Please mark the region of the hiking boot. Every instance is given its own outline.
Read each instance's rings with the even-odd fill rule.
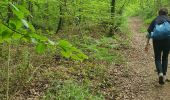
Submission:
[[[165,83],[163,75],[163,73],[159,73],[159,84],[162,85]]]

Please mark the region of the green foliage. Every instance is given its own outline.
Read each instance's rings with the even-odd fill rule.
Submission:
[[[105,92],[108,89],[113,97],[114,92],[111,88],[111,86],[114,81],[114,76],[108,75],[109,70],[111,72],[115,64],[124,62],[119,50],[121,46],[128,46],[128,41],[123,39],[130,33],[127,20],[129,16],[142,16],[148,24],[156,16],[158,8],[164,3],[167,7],[170,3],[169,0],[116,0],[115,13],[111,15],[111,0],[2,0],[0,4],[0,42],[6,49],[1,52],[0,62],[2,62],[2,66],[6,66],[6,61],[10,62],[12,66],[10,69],[10,80],[10,93],[20,91],[25,90],[29,91],[32,86],[27,86],[38,83],[43,83],[48,86],[55,78],[61,81],[60,83],[54,82],[47,90],[44,94],[44,99],[47,100],[53,99],[60,100],[82,100],[86,99],[93,100],[101,100],[105,99],[101,96],[96,96],[97,93],[103,93],[103,96],[109,97]],[[0,82],[2,82],[0,90],[0,98],[4,96],[6,90],[2,84],[6,84],[6,68],[0,68]],[[103,36],[113,27],[114,36],[111,38],[107,38]],[[10,51],[12,55],[11,60],[8,56],[7,44],[11,45]],[[85,85],[87,81],[91,84],[97,82],[92,88]],[[53,56],[56,52],[60,54],[55,62]],[[81,81],[82,85],[72,81],[63,81],[68,79],[72,80]],[[60,25],[60,30],[58,34],[54,34],[59,27]],[[144,26],[139,31],[144,32],[145,28]],[[118,33],[124,37],[119,37]],[[19,49],[24,49],[21,53]],[[113,66],[108,66],[111,62]],[[33,51],[36,50],[38,54]]]
[[[39,53],[43,53],[44,50],[45,52],[46,46],[46,45],[42,43],[39,43],[36,47],[36,51]]]
[[[30,71],[29,73],[30,68],[29,61],[27,58],[29,58],[27,54],[26,57],[26,58],[23,57],[24,59],[28,60],[28,62],[26,66],[25,64],[25,60],[22,61],[21,66],[17,66],[18,69],[14,70],[16,67],[15,68],[11,67],[13,58],[11,58],[11,52],[13,49],[11,51],[11,46],[13,46],[16,42],[19,45],[23,44],[30,45],[30,49],[33,46],[35,46],[38,53],[42,53],[46,51],[47,49],[56,50],[57,47],[61,48],[62,47],[61,51],[63,56],[77,60],[82,61],[85,59],[89,58],[78,49],[77,48],[72,46],[69,42],[63,40],[63,42],[56,43],[47,38],[47,37],[37,33],[36,30],[30,21],[27,21],[28,19],[31,15],[29,10],[23,5],[17,2],[11,2],[7,0],[5,1],[1,1],[4,3],[0,4],[0,8],[2,8],[0,11],[0,43],[5,44],[9,44],[7,45],[8,49],[8,54],[4,56],[8,57],[7,58],[7,65],[6,63],[2,63],[6,66],[6,73],[4,70],[4,74],[6,75],[5,81],[6,83],[6,89],[2,88],[2,90],[0,90],[0,92],[2,92],[6,91],[6,99],[8,100],[10,96],[8,95],[13,91],[18,91],[18,88],[13,88],[15,87],[9,88],[9,87],[15,85],[13,84],[17,84],[21,85],[21,89],[27,81],[27,80],[29,77]],[[3,10],[7,10],[7,15],[5,15],[6,13],[3,13]],[[66,48],[68,47],[67,51],[65,51],[65,46]],[[11,75],[14,75],[12,78]]]
[[[151,23],[151,22],[158,14],[159,9],[163,7],[165,7],[169,9],[170,8],[168,4],[170,3],[169,0],[157,0],[159,1],[151,0],[145,0],[137,1],[131,0],[133,1],[129,2],[128,6],[125,7],[126,11],[125,13],[126,15],[135,16],[142,16],[144,19],[146,24]]]
[[[70,81],[65,81],[65,82],[61,84],[57,84],[55,81],[53,84],[53,86],[48,89],[44,97],[43,96],[43,100],[48,100],[52,99],[59,100],[103,100],[105,99],[101,96],[95,96],[90,93],[89,89],[83,86],[81,86],[74,82]]]
[[[77,60],[83,61],[85,59],[89,59],[87,58],[89,57],[84,54],[78,49],[73,46],[72,47],[72,43],[71,45],[68,41],[62,40],[58,42],[58,46],[59,46],[61,50],[61,54],[65,57],[67,58],[71,58]]]
[[[90,37],[84,37],[84,38],[86,42],[86,44],[82,44],[82,46],[83,50],[91,52],[89,54],[90,56],[91,54],[90,59],[102,60],[103,61],[112,62],[120,60],[121,58],[119,54],[116,50],[117,47],[118,49],[119,45],[117,43],[116,39],[104,37],[98,40]]]
[[[50,46],[56,48],[57,44],[47,38],[47,37],[37,34],[32,24],[27,22],[25,19],[28,15],[30,15],[29,11],[23,6],[21,5],[14,5],[13,3],[9,2],[9,4],[12,8],[12,12],[16,17],[9,21],[9,25],[6,24],[8,23],[4,23],[2,22],[0,30],[0,34],[2,39],[1,38],[1,42],[8,42],[13,40],[13,39],[17,40],[21,40],[25,42],[31,42],[35,44],[36,44],[36,51],[39,53],[43,53],[46,49],[46,48]],[[79,50],[71,45],[69,42],[65,41],[60,41],[58,46],[62,48],[61,53],[64,57],[82,61],[85,59],[89,58],[85,55]],[[68,48],[66,51],[65,48]],[[2,20],[4,20],[3,18]],[[23,28],[24,27],[26,28]]]

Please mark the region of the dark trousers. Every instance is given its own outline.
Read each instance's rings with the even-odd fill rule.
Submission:
[[[165,39],[163,40],[153,40],[153,44],[155,59],[155,63],[158,74],[161,73],[163,73],[163,75],[166,75],[167,71],[168,62],[168,58],[170,47],[170,39]]]

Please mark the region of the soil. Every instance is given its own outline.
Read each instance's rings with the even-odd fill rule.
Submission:
[[[144,50],[146,40],[145,35],[146,37],[146,33],[144,33],[140,32],[141,27],[145,26],[144,25],[142,20],[138,17],[133,17],[129,19],[129,25],[130,29],[133,34],[130,45],[131,45],[131,47],[123,51],[125,56],[127,60],[127,64],[126,62],[125,66],[120,66],[115,68],[114,71],[117,75],[115,75],[119,78],[116,81],[118,90],[118,94],[117,95],[116,100],[170,100],[170,83],[166,82],[165,85],[159,85],[158,82],[158,78],[157,74],[155,70],[156,69],[154,63],[154,57],[152,45],[150,45],[150,48],[148,52],[146,53]],[[170,72],[168,69],[168,73],[167,77],[170,77]],[[152,44],[151,42],[150,40],[150,44]]]

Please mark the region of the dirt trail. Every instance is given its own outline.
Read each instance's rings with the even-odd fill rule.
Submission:
[[[129,23],[130,29],[133,33],[133,36],[131,42],[131,48],[126,50],[124,54],[127,60],[127,66],[123,66],[115,69],[115,72],[117,72],[118,81],[120,81],[116,84],[118,84],[119,92],[117,97],[116,100],[170,100],[170,83],[166,83],[163,87],[158,84],[157,75],[155,71],[154,61],[153,54],[152,46],[150,46],[150,49],[148,53],[146,53],[144,52],[145,40],[145,34],[140,32],[140,28],[142,27],[143,23],[141,19],[137,17],[132,17],[134,18],[130,18]],[[169,73],[168,78],[170,78],[170,67],[168,70]]]

